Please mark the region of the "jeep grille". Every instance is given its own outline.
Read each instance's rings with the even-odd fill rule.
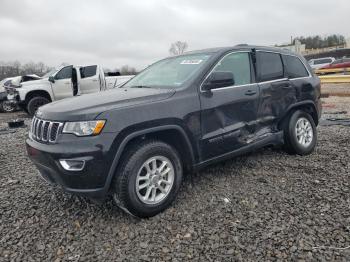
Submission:
[[[43,120],[36,117],[33,117],[29,134],[33,140],[35,140],[39,142],[54,143],[56,142],[58,135],[61,130],[63,126],[63,123]]]

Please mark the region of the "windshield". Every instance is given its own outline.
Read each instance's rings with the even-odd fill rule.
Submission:
[[[53,69],[47,73],[42,77],[44,78],[48,78],[49,77],[58,71],[58,69]]]
[[[143,71],[121,87],[129,87],[140,87],[138,88],[147,87],[177,87],[181,86],[184,82],[188,80],[202,67],[209,58],[210,54],[206,53],[198,54],[186,55],[175,57],[171,57],[160,61],[152,65]]]

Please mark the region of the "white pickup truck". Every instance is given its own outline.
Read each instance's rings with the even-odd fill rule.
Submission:
[[[0,112],[4,112],[7,113],[12,112],[16,110],[16,105],[8,101],[7,100],[7,95],[6,88],[15,85],[19,86],[21,84],[25,82],[30,81],[41,79],[42,78],[36,75],[32,74],[30,75],[25,75],[12,77],[6,78],[1,81],[0,82]]]
[[[69,65],[53,70],[45,75],[40,80],[30,81],[18,84],[16,87],[11,87],[7,88],[7,99],[13,103],[18,105],[26,111],[29,115],[33,116],[38,108],[43,105],[54,101],[70,97],[107,90],[118,86],[132,78],[134,76],[123,76],[105,77],[102,67],[98,65],[78,66]]]

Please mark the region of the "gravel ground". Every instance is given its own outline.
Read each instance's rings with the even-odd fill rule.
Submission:
[[[318,147],[314,153],[305,157],[288,155],[279,149],[265,149],[212,166],[193,176],[185,179],[179,196],[172,207],[156,217],[140,220],[128,216],[113,205],[111,201],[101,204],[96,204],[84,199],[64,193],[58,188],[51,188],[37,175],[37,171],[26,156],[24,144],[26,128],[17,129],[15,133],[0,135],[0,261],[140,261],[180,261],[187,260],[200,261],[315,260],[350,261],[350,255],[350,127],[338,126],[320,126]],[[24,116],[20,113],[12,114],[0,114],[0,129],[5,127],[5,120]],[[337,107],[325,108],[326,113],[335,114]]]
[[[321,90],[323,94],[328,94],[332,95],[345,96],[349,97],[350,95],[350,84],[322,84]]]

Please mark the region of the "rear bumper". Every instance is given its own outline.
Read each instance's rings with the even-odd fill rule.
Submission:
[[[317,113],[318,119],[319,121],[322,115],[322,104],[321,99],[318,99],[317,104],[316,102],[317,109]]]
[[[111,134],[99,135],[101,136],[80,138],[76,138],[74,142],[65,142],[58,144],[43,144],[28,138],[26,141],[26,146],[28,155],[39,171],[42,178],[43,178],[52,185],[57,185],[63,188],[64,191],[96,199],[104,198],[107,194],[109,190],[108,176],[114,154],[106,144],[113,142]],[[75,171],[68,171],[63,168],[59,161],[63,159],[82,159],[86,162],[83,170]]]

